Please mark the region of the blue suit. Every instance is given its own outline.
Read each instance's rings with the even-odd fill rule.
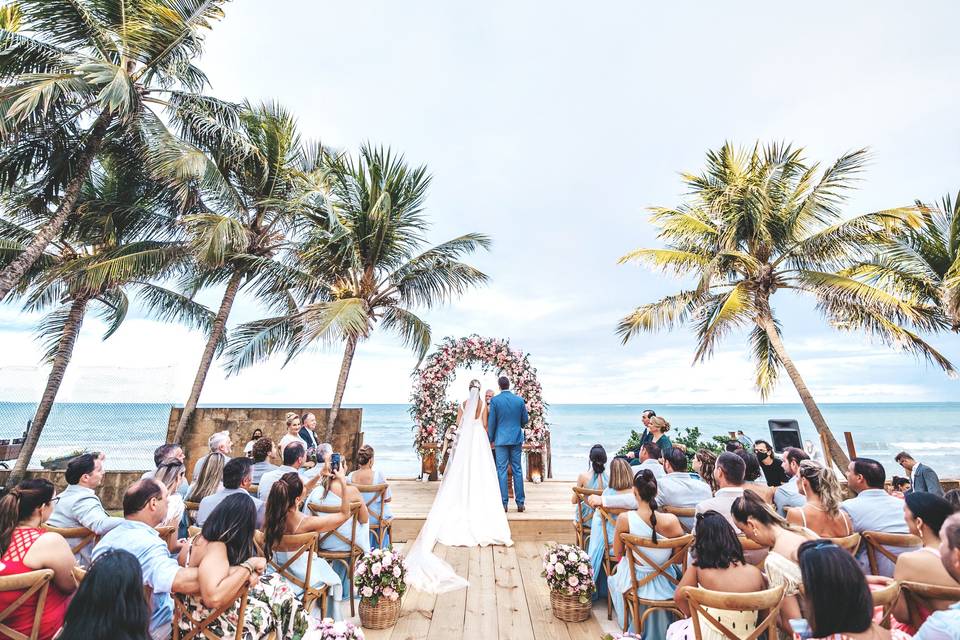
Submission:
[[[524,438],[523,428],[529,421],[529,415],[524,401],[508,390],[504,390],[498,395],[491,399],[488,420],[488,427],[490,442],[495,445],[495,455],[501,495],[504,507],[508,504],[507,469],[508,464],[512,467],[515,499],[518,506],[523,505],[525,498],[521,465],[521,455]]]

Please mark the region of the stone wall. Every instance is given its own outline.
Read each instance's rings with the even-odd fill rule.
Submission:
[[[261,429],[265,437],[278,441],[286,432],[286,413],[292,411],[300,415],[309,412],[317,417],[318,431],[322,432],[326,424],[329,408],[313,407],[291,407],[280,408],[245,408],[241,407],[219,408],[196,408],[183,442],[188,473],[187,478],[192,477],[194,462],[208,452],[208,438],[217,431],[229,431],[233,439],[233,455],[242,455],[243,449],[255,429]],[[363,444],[362,421],[362,408],[346,408],[339,411],[334,429],[332,447],[339,452],[346,458],[348,471],[353,468],[357,450]],[[170,411],[167,441],[172,441],[182,409],[177,406]]]
[[[122,510],[122,501],[123,495],[127,488],[141,478],[143,471],[106,471],[102,484],[97,492],[106,510]],[[26,473],[27,478],[44,478],[51,481],[56,487],[58,492],[63,490],[67,485],[63,471],[31,470]],[[0,485],[6,485],[6,481],[10,471],[6,470],[0,470]]]

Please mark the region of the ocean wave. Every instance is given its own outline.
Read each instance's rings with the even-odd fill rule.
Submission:
[[[894,442],[890,444],[894,447],[908,452],[927,451],[935,451],[941,449],[950,449],[955,450],[960,449],[960,442],[948,442],[938,441],[936,442]]]

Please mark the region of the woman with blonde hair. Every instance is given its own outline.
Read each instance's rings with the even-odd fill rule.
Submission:
[[[299,434],[301,427],[301,420],[299,415],[293,412],[287,412],[285,418],[287,432],[282,437],[279,442],[279,448],[281,455],[286,446],[294,442],[297,442],[303,445],[305,450],[309,448],[306,442],[301,438]]]
[[[185,506],[182,496],[178,493],[178,489],[185,476],[185,465],[177,458],[172,457],[164,459],[154,472],[154,478],[168,488],[168,505],[167,516],[161,526],[179,526]]]
[[[663,452],[673,447],[671,439],[665,434],[670,430],[671,426],[669,422],[661,416],[654,416],[648,419],[647,426],[649,441],[658,445]]]
[[[702,480],[710,486],[712,493],[716,493],[719,487],[714,476],[717,456],[712,452],[706,449],[699,449],[695,455],[692,466],[695,472],[699,475]]]
[[[843,490],[836,476],[831,470],[812,460],[805,460],[800,463],[798,477],[798,487],[800,494],[806,496],[806,504],[801,507],[787,508],[785,517],[789,523],[806,528],[822,537],[844,537],[852,534],[853,530],[849,515],[840,508],[843,498]]]
[[[204,460],[196,482],[191,486],[185,501],[198,503],[204,498],[217,492],[222,488],[223,470],[225,462],[225,457],[218,455],[207,455]]]

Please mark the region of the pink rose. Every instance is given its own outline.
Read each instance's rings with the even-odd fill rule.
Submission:
[[[370,586],[366,586],[362,588],[362,593],[363,597],[369,598],[373,596],[373,590]]]
[[[571,575],[568,579],[567,581],[570,586],[575,587],[579,585],[579,580],[576,575]]]
[[[381,563],[377,562],[372,565],[371,570],[374,576],[378,576],[380,575],[382,570],[382,566]]]
[[[394,577],[399,578],[401,577],[401,573],[402,573],[400,566],[395,566],[393,570],[393,573]]]

